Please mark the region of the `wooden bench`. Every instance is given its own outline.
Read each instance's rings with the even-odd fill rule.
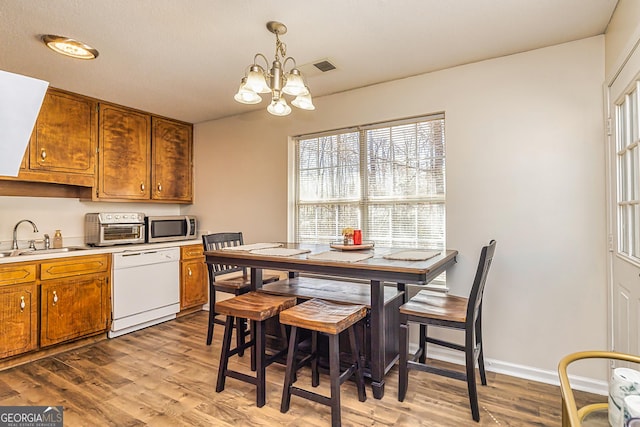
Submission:
[[[335,279],[303,277],[295,277],[297,278],[285,279],[266,284],[258,291],[276,295],[295,296],[303,300],[317,298],[339,303],[345,303],[366,305],[369,310],[371,307],[371,292],[369,284]],[[384,293],[384,302],[385,306],[390,303],[395,299],[403,295],[403,291],[398,291],[396,288],[385,286]]]

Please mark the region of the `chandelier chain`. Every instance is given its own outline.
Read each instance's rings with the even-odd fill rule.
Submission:
[[[275,54],[276,60],[279,60],[279,53],[283,59],[286,57],[286,44],[282,42],[279,38],[279,37],[278,33],[275,33],[276,39],[276,49]]]

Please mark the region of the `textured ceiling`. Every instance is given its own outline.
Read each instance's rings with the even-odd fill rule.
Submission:
[[[271,61],[274,55],[275,38],[264,26],[271,20],[283,22],[289,29],[281,38],[300,67],[327,58],[338,68],[327,73],[307,74],[307,83],[315,97],[432,71],[603,34],[615,7],[617,0],[251,0],[0,0],[0,69],[49,81],[52,86],[170,117],[196,123],[267,107],[267,101],[251,106],[236,103],[233,99],[241,78],[256,53],[263,53]],[[100,56],[94,61],[82,61],[61,56],[47,49],[40,40],[41,34],[58,34],[84,41],[99,50]]]

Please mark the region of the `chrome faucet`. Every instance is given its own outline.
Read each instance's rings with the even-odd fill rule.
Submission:
[[[13,231],[13,235],[12,250],[14,250],[18,249],[17,236],[17,230],[19,225],[24,222],[27,222],[31,224],[33,228],[33,232],[37,234],[38,230],[35,224],[35,223],[30,220],[26,219],[25,219],[18,221],[14,227]]]

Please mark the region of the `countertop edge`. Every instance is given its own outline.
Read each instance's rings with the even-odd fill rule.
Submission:
[[[75,250],[67,252],[62,252],[42,254],[38,254],[36,249],[34,254],[9,257],[0,257],[0,265],[14,263],[36,261],[51,259],[72,257],[122,252],[129,251],[152,249],[156,249],[203,244],[200,239],[185,240],[157,243],[131,244],[127,244],[99,247],[84,246],[82,250]]]

